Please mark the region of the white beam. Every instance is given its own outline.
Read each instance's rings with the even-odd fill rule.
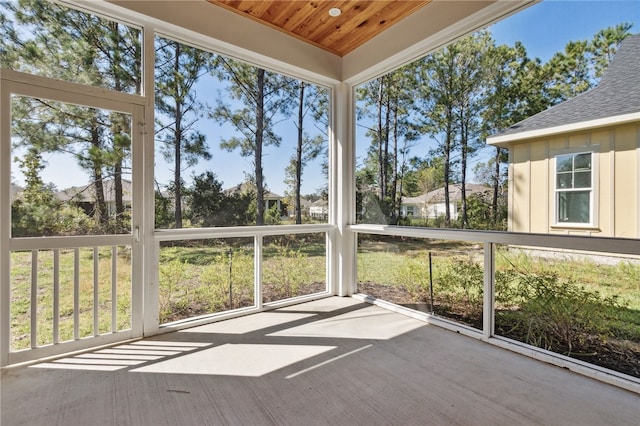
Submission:
[[[337,267],[338,281],[335,290],[337,295],[342,296],[351,295],[355,287],[355,269],[356,259],[355,236],[346,228],[355,222],[355,131],[353,86],[346,84],[340,84],[335,87],[333,101],[331,136],[332,146],[330,191],[330,224],[338,226],[335,235],[335,251],[337,258]]]

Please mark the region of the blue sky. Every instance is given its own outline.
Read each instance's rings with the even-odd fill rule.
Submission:
[[[525,46],[530,57],[539,57],[544,63],[557,51],[563,50],[568,41],[586,40],[591,38],[601,29],[624,22],[628,22],[634,24],[631,30],[632,34],[640,32],[640,0],[546,0],[489,27],[498,43],[512,45],[517,41],[522,41]]]
[[[603,0],[597,1],[575,0],[547,0],[530,7],[490,27],[496,41],[501,44],[513,45],[516,41],[522,41],[530,57],[539,57],[544,63],[557,51],[562,50],[568,41],[591,39],[600,29],[624,22],[633,23],[632,33],[640,33],[640,0]],[[183,176],[189,181],[192,174],[210,170],[214,172],[227,188],[244,181],[244,174],[252,170],[251,159],[240,157],[238,152],[229,153],[219,149],[221,137],[228,137],[211,121],[201,122],[214,158],[209,161],[203,161],[196,167],[186,171]],[[269,147],[265,148],[264,167],[267,184],[270,190],[283,195],[286,189],[284,182],[284,169],[293,150],[295,136],[291,131],[284,129],[286,123],[282,123],[281,132],[284,141],[280,149]],[[53,181],[59,189],[81,184],[87,179],[82,172],[74,172],[75,164],[57,161],[58,156],[52,155],[48,158],[49,166],[43,173],[44,181]],[[320,170],[320,161],[307,167],[303,179],[303,194],[316,192],[322,185],[324,180]],[[156,171],[157,177],[162,183],[167,183],[171,175],[169,168],[158,154]],[[360,158],[365,151],[369,143],[359,130],[357,138],[357,151]],[[429,142],[425,140],[420,142],[410,155],[425,155],[429,148]],[[215,93],[199,94],[208,96],[207,103],[213,106],[219,95]],[[13,177],[17,183],[24,184],[14,164]],[[471,160],[470,169],[476,163],[486,160],[483,155]]]

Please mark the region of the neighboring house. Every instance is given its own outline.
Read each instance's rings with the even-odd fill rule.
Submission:
[[[318,199],[309,205],[309,216],[315,219],[319,219],[326,220],[328,217],[328,201],[323,199]]]
[[[56,193],[56,197],[60,200],[64,202],[72,203],[80,207],[88,214],[92,214],[95,209],[96,199],[95,185],[93,183],[82,186],[76,186],[65,189]],[[107,210],[109,216],[116,214],[115,187],[113,179],[104,179],[103,184],[104,194]],[[123,204],[127,210],[131,207],[132,193],[132,182],[128,180],[122,179]]]
[[[509,149],[508,230],[514,232],[587,235],[607,237],[636,238],[640,236],[640,33],[625,39],[597,87],[512,126],[504,132],[488,138],[487,143]]]
[[[265,211],[267,211],[275,205],[281,213],[281,216],[285,217],[287,215],[286,204],[284,201],[284,197],[275,193],[271,192],[267,190],[264,194]],[[223,193],[228,196],[237,194],[239,195],[244,193],[249,190],[246,183],[243,183],[224,190]],[[256,187],[253,187],[254,192]]]
[[[401,201],[401,217],[411,217],[423,219],[434,219],[446,215],[445,188],[443,187],[415,197],[403,197]],[[462,199],[462,191],[460,185],[449,185],[449,201],[451,220],[456,220],[458,217],[458,206]],[[466,184],[466,197],[476,194],[481,194],[491,192],[491,188],[483,185],[473,184]]]
[[[301,212],[302,216],[309,216],[309,209],[312,203],[312,202],[302,197],[300,198],[301,208]],[[290,218],[295,218],[295,208],[294,204],[295,204],[294,200],[289,196],[288,203],[286,203],[287,213]]]

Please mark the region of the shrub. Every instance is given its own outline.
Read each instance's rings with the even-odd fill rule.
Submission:
[[[507,337],[513,337],[542,348],[571,355],[575,348],[583,348],[592,336],[606,336],[612,333],[603,317],[607,311],[618,307],[615,298],[602,298],[598,292],[587,290],[574,281],[560,278],[557,274],[547,272],[526,274],[512,270],[496,276],[503,290],[501,298],[502,302],[511,301],[511,308],[499,312],[499,326]]]
[[[427,263],[414,258],[408,258],[398,265],[394,272],[394,282],[405,288],[409,294],[412,301],[421,302],[429,300],[429,268]]]
[[[228,251],[216,257],[213,262],[204,268],[200,277],[201,285],[197,288],[198,299],[197,303],[208,310],[204,313],[214,312],[242,307],[252,304],[253,296],[253,257],[241,252]],[[231,254],[231,272],[229,260],[229,254]]]
[[[263,274],[264,287],[269,289],[271,293],[270,300],[276,300],[290,298],[298,295],[301,285],[311,282],[311,272],[308,263],[307,256],[302,252],[298,250],[294,250],[285,245],[278,245],[276,248],[276,254],[265,263]]]
[[[174,310],[177,304],[184,308],[188,303],[187,295],[188,291],[184,283],[189,277],[190,268],[184,263],[179,260],[173,260],[168,262],[161,262],[159,268],[159,294],[160,316],[160,323],[164,323],[173,320]]]
[[[472,317],[476,317],[482,314],[482,306],[484,275],[482,266],[469,257],[464,259],[457,259],[438,271],[438,275],[434,278],[437,294],[442,294],[452,302],[463,304],[468,315]]]

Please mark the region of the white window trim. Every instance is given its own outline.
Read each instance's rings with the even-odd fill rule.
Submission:
[[[549,221],[551,229],[562,229],[599,230],[599,153],[600,149],[599,144],[552,151],[550,153],[551,163],[549,172],[552,174],[550,181],[549,194]],[[585,223],[557,222],[557,175],[556,158],[561,155],[581,154],[582,153],[590,153],[592,156],[591,181],[590,206],[590,223]]]

